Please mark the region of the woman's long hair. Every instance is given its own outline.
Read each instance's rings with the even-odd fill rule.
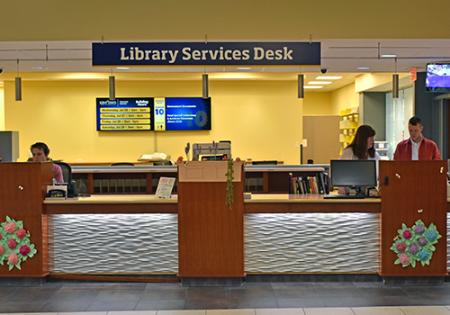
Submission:
[[[368,159],[368,157],[374,158],[375,154],[375,150],[374,147],[368,148],[367,139],[376,135],[375,130],[371,126],[367,125],[362,125],[358,127],[355,137],[352,142],[347,148],[352,148],[353,154],[360,159]]]

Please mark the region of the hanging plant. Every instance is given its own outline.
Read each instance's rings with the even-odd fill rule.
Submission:
[[[234,195],[233,182],[234,176],[233,159],[229,159],[227,162],[227,170],[226,175],[225,173],[227,179],[226,184],[226,203],[227,207],[231,209],[233,205],[234,199]]]

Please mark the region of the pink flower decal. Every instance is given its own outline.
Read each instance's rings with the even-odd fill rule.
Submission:
[[[15,265],[18,263],[19,259],[17,254],[15,253],[11,253],[8,258],[8,264]]]
[[[9,248],[11,249],[15,249],[17,245],[17,242],[13,239],[9,239],[7,242]]]
[[[402,254],[399,256],[400,262],[402,265],[402,266],[406,267],[405,266],[409,265],[409,259],[408,255],[404,254]]]
[[[30,248],[26,245],[22,245],[19,249],[19,253],[23,256],[29,255],[27,254],[30,252]]]
[[[401,242],[397,244],[396,247],[399,252],[404,252],[406,249],[406,244],[403,242]]]
[[[24,226],[23,221],[17,221],[7,216],[5,221],[0,222],[0,265],[4,265],[6,263],[10,271],[14,268],[21,269],[21,264],[32,257],[37,253],[37,249],[30,239],[30,234]]]
[[[14,222],[10,222],[5,225],[4,230],[8,233],[14,233],[14,232],[16,228],[16,223]]]
[[[412,237],[412,234],[410,230],[405,230],[403,233],[403,237],[408,240],[409,239]]]
[[[22,239],[26,236],[27,232],[26,230],[22,228],[22,229],[17,230],[16,232],[16,236],[20,239]]]

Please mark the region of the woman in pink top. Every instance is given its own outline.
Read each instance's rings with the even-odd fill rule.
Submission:
[[[46,144],[42,142],[38,142],[34,144],[33,144],[30,149],[32,154],[32,161],[35,162],[44,162],[51,161],[48,156],[50,152],[50,150]],[[58,183],[64,183],[61,167],[59,165],[52,163],[52,167],[53,177],[56,181]]]

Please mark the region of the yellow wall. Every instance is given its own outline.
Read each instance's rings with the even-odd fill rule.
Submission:
[[[4,90],[3,86],[0,86],[0,131],[3,130],[5,130],[5,118],[4,101]]]
[[[331,92],[312,92],[310,93],[306,93],[303,103],[303,115],[307,116],[320,115],[332,115],[334,114],[332,105],[331,100]]]
[[[276,39],[289,40],[308,39],[311,35],[313,39],[334,38],[450,38],[450,20],[447,15],[450,10],[450,1],[446,0],[382,0],[372,1],[350,0],[341,1],[331,0],[279,0],[275,2],[268,0],[192,0],[188,1],[162,0],[135,0],[131,1],[91,0],[66,1],[56,0],[33,0],[5,1],[2,2],[2,17],[0,21],[0,38],[5,41],[56,40],[93,40],[100,41],[103,37],[106,41],[117,40],[204,40],[206,33],[209,40],[223,39],[228,40]],[[431,18],[423,16],[426,11]]]
[[[334,115],[338,115],[341,110],[348,108],[354,108],[359,106],[359,94],[355,90],[355,84],[353,83],[331,92],[331,97],[332,111]]]
[[[47,142],[52,151],[51,156],[55,159],[61,159],[72,162],[135,161],[141,154],[154,152],[155,132],[135,132],[101,133],[96,131],[95,97],[107,97],[108,89],[107,81],[25,81],[23,83],[23,101],[17,103],[14,99],[14,81],[5,82],[5,99],[6,129],[20,131],[20,160],[27,160],[29,145],[37,141]],[[298,149],[302,136],[303,101],[297,99],[297,81],[254,81],[250,80],[228,81],[210,80],[210,94],[212,98],[212,130],[197,132],[169,132],[157,133],[157,150],[171,155],[173,159],[182,154],[186,142],[194,143],[224,140],[232,140],[233,157],[250,158],[255,160],[268,159],[282,160],[286,163],[298,163]],[[116,81],[116,96],[199,96],[201,92],[201,81]],[[319,114],[326,113],[323,105],[328,96],[319,96],[312,93],[310,102],[306,95],[307,113],[313,115],[315,109],[320,109]]]

